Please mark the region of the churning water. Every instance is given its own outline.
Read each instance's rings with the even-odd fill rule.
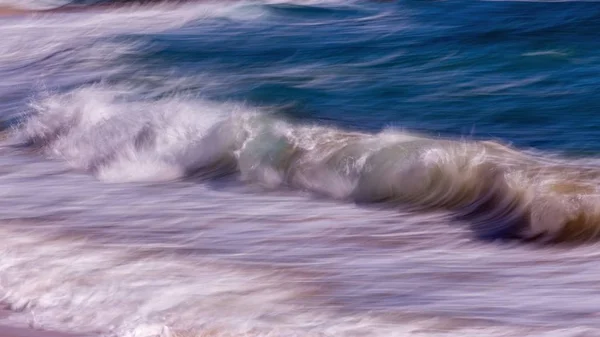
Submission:
[[[594,2],[356,1],[264,1],[193,2],[177,6],[163,4],[99,10],[8,16],[0,19],[0,210],[0,298],[13,313],[6,321],[95,336],[143,337],[158,336],[600,336],[600,250],[596,242],[600,235],[600,53],[600,5]],[[53,8],[66,2],[36,0],[9,4],[32,8]]]

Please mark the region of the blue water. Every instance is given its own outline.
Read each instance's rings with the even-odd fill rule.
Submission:
[[[280,113],[300,119],[337,125],[345,128],[375,131],[390,126],[422,131],[430,135],[502,140],[520,147],[559,151],[579,155],[595,154],[600,147],[600,141],[594,131],[597,124],[594,113],[599,109],[598,88],[599,62],[597,52],[600,42],[595,33],[600,27],[600,6],[594,2],[561,2],[449,1],[367,1],[359,3],[337,3],[246,5],[250,11],[260,7],[261,23],[219,18],[186,23],[184,27],[164,30],[159,33],[121,34],[110,39],[143,44],[144,48],[119,59],[117,63],[128,66],[133,76],[191,76],[200,73],[222,78],[228,83],[209,93],[204,87],[200,92],[193,84],[176,90],[202,94],[218,100],[246,101],[253,105],[275,107]],[[92,82],[122,79],[102,76]]]
[[[9,3],[25,9],[56,9],[0,17],[0,306],[12,311],[7,323],[95,336],[130,337],[213,336],[309,337],[458,336],[600,336],[599,305],[600,171],[600,2],[420,1],[231,1],[121,6],[98,7],[88,4],[69,12],[69,1],[30,0]]]
[[[151,49],[121,61],[142,68],[144,72],[168,71],[183,75],[208,72],[226,79],[229,85],[210,95],[216,99],[246,101],[253,105],[275,106],[286,105],[279,113],[305,120],[336,125],[346,128],[374,131],[391,126],[421,131],[431,135],[503,140],[519,147],[559,151],[577,155],[595,154],[600,148],[600,139],[596,129],[600,120],[595,116],[600,107],[598,77],[600,66],[597,51],[600,45],[596,32],[600,27],[600,7],[597,3],[461,2],[402,1],[389,3],[367,2],[357,4],[309,6],[286,4],[266,6],[264,15],[268,17],[258,25],[221,19],[211,23],[190,23],[188,27],[154,34],[122,37],[149,44]]]

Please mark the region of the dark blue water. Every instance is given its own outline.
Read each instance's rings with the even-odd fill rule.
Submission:
[[[192,76],[199,73],[222,77],[227,83],[210,94],[210,98],[248,102],[254,105],[277,107],[280,112],[294,118],[371,131],[391,126],[421,131],[431,135],[503,140],[519,147],[559,151],[577,155],[593,155],[600,149],[600,136],[594,131],[600,122],[596,117],[600,104],[598,78],[600,63],[597,51],[600,43],[596,33],[600,27],[600,4],[589,2],[431,1],[364,1],[359,3],[267,4],[247,5],[254,10],[259,7],[264,20],[248,22],[224,18],[187,23],[184,27],[153,34],[121,34],[113,39],[145,45],[140,51],[117,60],[139,76],[150,74]],[[194,85],[176,90],[195,92]],[[208,95],[204,87],[201,95]]]
[[[430,135],[503,140],[519,147],[558,151],[576,155],[594,155],[600,150],[600,135],[597,131],[600,121],[600,79],[600,41],[596,32],[600,30],[600,5],[596,3],[481,2],[477,1],[406,1],[380,2],[367,1],[359,3],[336,5],[265,5],[266,17],[260,24],[219,20],[209,25],[205,22],[158,34],[121,37],[141,41],[153,47],[124,61],[141,67],[148,72],[166,70],[183,75],[209,72],[226,80],[228,84],[210,95],[219,100],[245,101],[255,105],[279,107],[280,112],[295,118],[322,123],[329,123],[347,128],[373,131],[392,126],[425,132]]]

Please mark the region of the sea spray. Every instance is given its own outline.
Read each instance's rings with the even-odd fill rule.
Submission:
[[[63,94],[53,95],[35,102],[15,133],[17,142],[42,149],[47,155],[65,160],[74,168],[92,173],[102,180],[113,182],[140,181],[163,181],[196,177],[211,178],[238,173],[239,179],[273,188],[284,186],[354,202],[391,202],[422,211],[444,209],[473,223],[472,229],[482,238],[512,238],[554,240],[588,240],[598,237],[598,219],[596,191],[597,175],[590,174],[590,170],[523,153],[498,143],[429,138],[397,130],[387,130],[375,134],[353,132],[326,126],[299,124],[242,104],[229,104],[177,96],[151,101],[131,101],[124,92],[93,86]]]

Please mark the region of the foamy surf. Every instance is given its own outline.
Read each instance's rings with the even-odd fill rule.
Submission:
[[[117,1],[10,0],[27,14],[2,16],[0,47],[0,305],[0,325],[23,326],[86,336],[135,337],[165,336],[266,337],[512,336],[577,337],[598,336],[598,246],[598,233],[598,184],[597,83],[598,10],[591,4],[409,2],[316,0],[202,1],[184,4]],[[573,242],[578,245],[526,244],[522,241],[545,243]],[[40,12],[66,4],[65,11]],[[79,5],[105,1],[108,6]]]
[[[7,303],[10,310],[21,313],[10,317],[17,323],[24,322],[36,327],[50,328],[103,336],[170,336],[195,331],[195,335],[213,334],[217,336],[267,335],[273,331],[265,319],[270,315],[284,315],[294,308],[288,301],[301,293],[302,289],[283,286],[277,275],[237,268],[206,259],[193,260],[162,253],[160,249],[115,247],[111,248],[78,238],[56,238],[28,233],[22,236],[15,232],[3,231],[0,271],[2,275],[2,302]],[[31,281],[20,282],[24,278]]]
[[[548,241],[593,240],[599,235],[599,223],[596,168],[586,168],[525,154],[497,143],[427,138],[396,130],[386,130],[378,134],[351,132],[330,127],[293,123],[262,111],[238,104],[226,104],[177,96],[153,101],[134,101],[129,94],[99,87],[89,87],[65,94],[53,95],[35,102],[15,132],[16,142],[40,149],[46,154],[66,161],[73,168],[91,173],[102,180],[111,182],[162,181],[197,177],[212,178],[239,173],[239,179],[272,188],[286,186],[338,199],[359,202],[386,202],[426,210],[444,209],[472,222],[475,233],[484,238],[542,239]]]
[[[14,313],[3,322],[19,326],[70,331],[82,335],[116,337],[196,337],[200,336],[229,337],[284,337],[363,336],[372,337],[395,336],[497,336],[518,335],[526,331],[537,336],[578,336],[597,333],[593,328],[547,329],[530,326],[505,326],[483,321],[439,318],[410,314],[391,317],[366,314],[345,315],[324,303],[320,296],[326,290],[307,284],[303,274],[227,263],[213,259],[169,253],[166,247],[141,245],[128,246],[107,246],[82,237],[36,234],[17,228],[26,224],[12,222],[1,231],[2,245],[0,249],[1,300]]]

